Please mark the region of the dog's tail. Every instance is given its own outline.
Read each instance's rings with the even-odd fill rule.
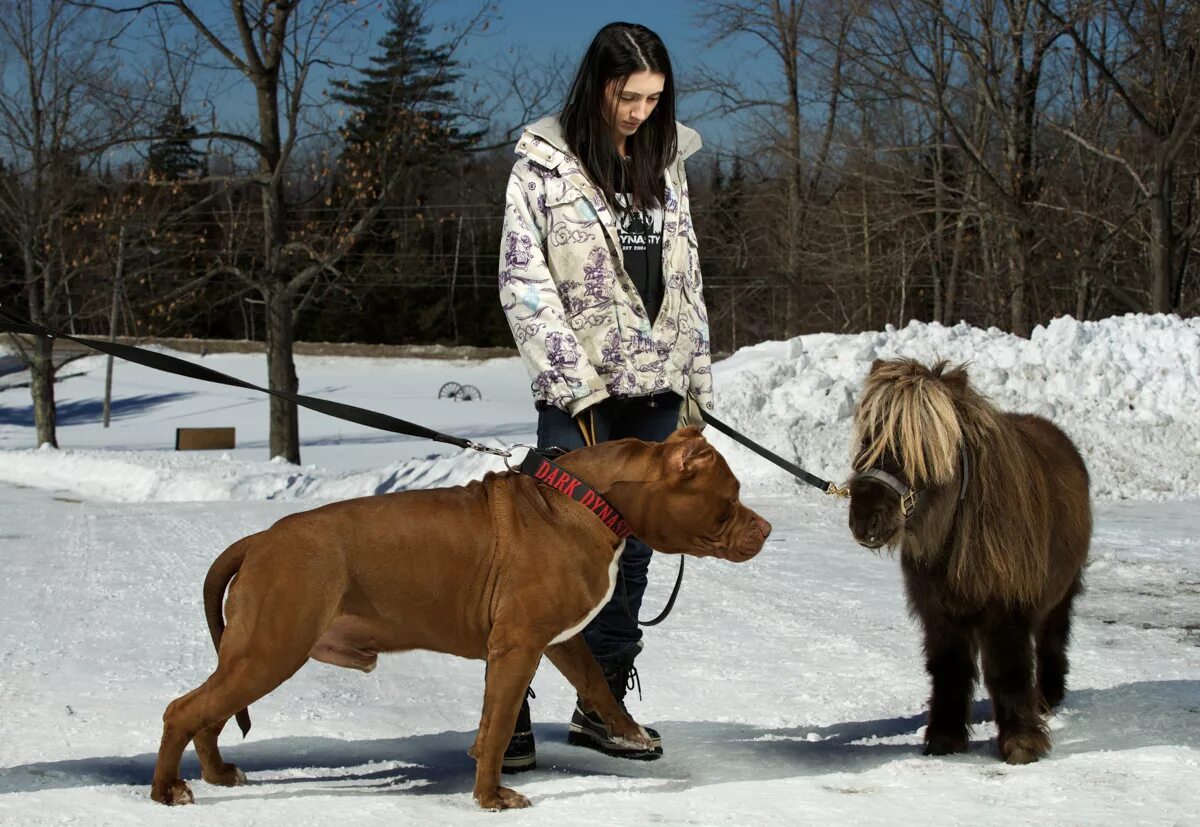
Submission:
[[[247,552],[246,537],[231,545],[212,563],[205,579],[203,593],[206,618],[214,646],[218,652],[225,627],[223,612],[223,605],[226,589],[240,569]],[[247,708],[243,708],[234,716],[244,738],[250,729],[251,723]]]

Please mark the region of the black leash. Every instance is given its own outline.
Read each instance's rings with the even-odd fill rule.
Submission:
[[[758,454],[796,477],[828,494],[844,498],[849,496],[848,489],[838,485],[831,481],[820,478],[778,455],[761,445],[751,440],[701,408],[700,412],[704,421],[735,441]]]
[[[639,625],[645,627],[658,625],[669,615],[673,608],[680,590],[684,571],[685,555],[679,554],[679,567],[677,577],[671,593],[665,606],[661,613],[651,621],[641,621],[630,609],[623,566],[621,572],[621,583],[622,601],[626,614]]]
[[[179,358],[129,345],[56,333],[42,326],[16,316],[0,307],[0,332],[20,333],[70,341],[154,369],[190,378],[262,392],[327,415],[381,430],[421,438],[500,456],[509,456],[508,451],[482,445],[471,440],[439,432],[426,427],[368,409],[324,399],[261,387],[229,375]]]

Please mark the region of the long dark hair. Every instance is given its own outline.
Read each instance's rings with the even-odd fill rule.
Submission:
[[[645,26],[615,21],[605,26],[597,33],[582,60],[559,118],[569,147],[580,161],[589,179],[604,195],[610,205],[615,205],[614,183],[619,165],[625,164],[625,181],[633,206],[643,209],[662,205],[664,193],[663,173],[677,153],[674,77],[668,52],[660,37]],[[610,137],[612,128],[605,119],[605,91],[610,81],[617,81],[616,98],[622,93],[628,76],[639,71],[661,73],[665,79],[663,91],[651,115],[625,143],[632,160],[624,163]]]

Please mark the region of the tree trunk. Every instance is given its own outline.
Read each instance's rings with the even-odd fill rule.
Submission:
[[[54,386],[53,339],[36,337],[33,344],[30,367],[31,379],[31,394],[33,404],[38,446],[49,445],[57,449],[56,426],[56,410],[54,396]]]
[[[53,339],[34,336],[31,352],[28,357],[31,380],[30,388],[38,446],[49,444],[53,447],[58,448],[56,433],[56,409],[54,395],[55,366],[53,360]],[[38,265],[35,255],[33,233],[27,232],[21,245],[27,290],[30,318],[33,323],[48,326],[47,309],[50,273],[46,271],[38,278]]]
[[[1151,276],[1151,310],[1155,313],[1169,313],[1172,309],[1171,303],[1172,285],[1174,271],[1173,264],[1174,237],[1172,223],[1172,175],[1170,169],[1160,166],[1155,169],[1155,188],[1150,197],[1150,213],[1151,235],[1149,252]]]
[[[1011,332],[1024,338],[1028,338],[1031,332],[1028,308],[1027,273],[1028,269],[1027,246],[1033,240],[1015,224],[1008,231],[1009,240],[1007,262],[1009,285],[1009,299]]]
[[[298,380],[295,370],[293,349],[294,333],[292,309],[293,297],[286,284],[281,281],[271,287],[265,297],[266,327],[266,343],[269,387],[273,390],[282,390],[293,394],[298,392]],[[280,457],[291,463],[300,464],[297,405],[272,396],[270,400],[270,426],[269,445],[271,458]]]

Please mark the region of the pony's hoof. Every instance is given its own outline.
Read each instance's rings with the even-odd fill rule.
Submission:
[[[531,807],[531,802],[526,797],[509,788],[497,787],[493,793],[485,795],[476,794],[475,799],[481,808],[493,811],[512,809],[521,809]]]
[[[1042,756],[1049,752],[1050,744],[1048,735],[1043,732],[1024,732],[1009,736],[1002,733],[998,740],[998,744],[1001,757],[1005,762],[1011,765],[1021,765],[1035,762]]]
[[[1009,754],[1004,759],[1007,764],[1014,765],[1021,765],[1033,763],[1038,761],[1039,756],[1035,753],[1026,749],[1018,747],[1011,750]]]
[[[968,745],[968,736],[964,733],[936,733],[927,736],[923,754],[936,756],[963,753],[967,751]]]
[[[229,787],[245,785],[247,780],[245,773],[239,768],[232,764],[226,763],[219,772],[211,774],[202,771],[202,777],[205,782],[218,786],[225,786]]]
[[[194,803],[194,796],[189,786],[183,780],[177,779],[167,784],[156,784],[152,786],[151,797],[154,801],[168,805],[185,805]]]

